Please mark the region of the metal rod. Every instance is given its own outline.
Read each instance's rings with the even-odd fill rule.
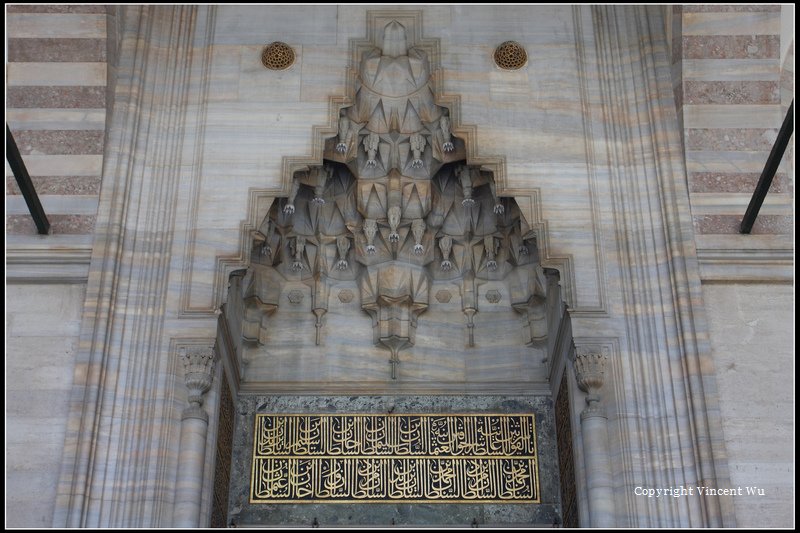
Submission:
[[[785,117],[777,138],[773,146],[740,226],[740,233],[745,234],[749,234],[773,180],[775,174],[783,157],[786,148],[793,132],[793,100]]]
[[[7,124],[6,153],[6,158],[13,172],[20,190],[25,200],[31,215],[37,227],[38,233],[45,235],[49,233],[50,225],[20,153],[11,131]]]

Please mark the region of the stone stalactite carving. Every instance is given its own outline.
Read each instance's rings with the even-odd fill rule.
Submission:
[[[366,239],[367,244],[366,249],[367,253],[372,254],[376,253],[376,248],[374,244],[374,240],[378,229],[376,220],[370,219],[365,219],[363,228],[364,230],[364,235]]]
[[[254,251],[250,280],[242,296],[247,305],[243,325],[245,340],[266,341],[268,317],[279,305],[280,286],[294,280],[313,287],[317,345],[324,343],[322,333],[327,305],[322,299],[332,283],[349,283],[360,292],[361,309],[372,317],[374,343],[390,350],[391,376],[396,379],[401,350],[414,345],[417,320],[428,308],[432,284],[443,281],[460,284],[468,347],[476,345],[475,317],[479,310],[477,294],[482,284],[496,282],[510,287],[513,308],[526,317],[529,343],[537,343],[547,334],[544,313],[545,284],[537,281],[541,271],[537,253],[527,253],[534,239],[514,200],[497,198],[493,174],[467,162],[465,142],[453,134],[448,109],[436,104],[431,77],[431,67],[426,51],[408,44],[405,28],[396,20],[385,26],[381,43],[361,55],[352,106],[340,110],[337,135],[326,140],[322,164],[295,173],[288,199],[275,204],[253,240]]]
[[[346,270],[349,265],[347,260],[347,256],[350,246],[349,238],[345,235],[341,235],[336,238],[337,248],[339,256],[336,266],[339,270]]]
[[[257,263],[251,267],[251,275],[245,289],[243,301],[244,309],[242,320],[242,334],[245,341],[256,342],[260,344],[266,344],[268,337],[268,329],[269,317],[278,309],[280,294],[280,278],[277,272]]]
[[[539,266],[530,270],[513,272],[511,284],[512,293],[518,296],[512,300],[512,308],[525,317],[528,324],[528,345],[539,346],[545,344],[548,331],[547,316],[547,280],[543,269]],[[520,254],[522,258],[528,254]]]
[[[439,240],[439,245],[442,255],[442,260],[440,264],[441,271],[448,271],[452,269],[452,264],[450,260],[450,256],[452,249],[452,238],[448,235],[443,235]]]
[[[450,122],[448,116],[442,116],[439,122],[440,130],[439,132],[442,150],[445,152],[452,152],[454,149],[454,145],[451,138]]]
[[[336,146],[336,151],[343,154],[347,152],[352,138],[350,126],[350,121],[345,114],[341,114],[339,121],[339,125],[338,142]]]
[[[304,269],[304,262],[303,257],[305,249],[305,238],[302,236],[297,236],[295,239],[292,253],[293,257],[292,270],[297,271]]]
[[[425,137],[418,133],[410,135],[410,145],[413,155],[412,163],[412,167],[416,168],[420,168],[423,166],[422,155],[426,144]]]
[[[312,305],[312,311],[316,317],[315,326],[315,345],[321,345],[322,318],[328,310],[329,286],[324,275],[317,276],[314,283],[312,296],[313,300]],[[344,260],[346,270],[347,267],[346,260]],[[346,257],[346,249],[344,253]],[[342,249],[340,248],[340,254]]]
[[[377,156],[380,137],[372,131],[364,137],[363,144],[365,150],[367,154],[367,158],[366,165],[369,167],[375,167],[377,164]]]

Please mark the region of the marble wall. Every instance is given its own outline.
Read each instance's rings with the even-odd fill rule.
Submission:
[[[113,77],[114,50],[108,46],[108,33],[114,34],[115,16],[102,5],[8,5],[7,10],[6,120],[19,149],[50,225],[50,234],[46,237],[38,235],[27,207],[10,169],[6,163],[6,250],[8,279],[27,282],[57,279],[67,282],[86,282],[98,207],[110,97],[108,79]]]
[[[792,302],[790,284],[753,284],[749,282],[792,281],[794,277],[794,142],[789,145],[750,236],[738,234],[738,227],[794,94],[794,30],[787,22],[790,6],[706,6],[673,6],[677,36],[674,40],[673,61],[681,65],[676,102],[684,123],[685,151],[691,206],[710,337],[719,388],[726,447],[729,458],[732,486],[765,488],[765,495],[734,497],[735,520],[740,527],[785,527],[792,524],[791,513],[793,462],[788,456],[787,439],[794,425],[780,407],[794,400],[780,370],[792,362]],[[757,355],[770,353],[767,359]]]
[[[6,118],[49,220],[53,239],[65,244],[84,242],[93,232],[101,179],[106,113],[107,57],[107,18],[105,6],[11,5],[7,10]],[[7,217],[6,233],[13,236],[12,243],[27,241],[19,236],[37,234],[12,173],[6,166]]]
[[[8,5],[6,11],[6,121],[13,135],[52,228],[48,236],[39,236],[10,169],[6,163],[6,354],[6,423],[7,435],[6,457],[7,525],[13,527],[52,527],[56,504],[56,489],[68,425],[69,400],[72,386],[100,188],[107,115],[107,6]]]
[[[30,285],[26,284],[8,284],[6,288],[5,410],[6,444],[5,452],[6,470],[6,527],[49,528],[52,524],[61,459],[67,427],[68,401],[73,382],[74,362],[86,285],[72,284]]]
[[[676,96],[683,123],[686,160],[693,223],[703,279],[760,279],[787,280],[792,278],[793,220],[793,173],[784,166],[777,173],[750,235],[739,235],[739,225],[776,138],[786,111],[782,95],[784,83],[782,53],[789,44],[781,41],[781,6],[685,5],[673,7],[675,21],[672,26],[681,33],[673,35],[673,58],[681,66],[672,75],[679,74],[681,90]]]
[[[794,294],[789,284],[704,284],[703,294],[709,316],[712,348],[720,390],[726,448],[728,452],[732,487],[757,487],[763,491],[752,495],[744,494],[735,498],[735,513],[738,527],[791,527],[793,523],[792,509],[795,496],[795,454],[790,443],[795,430],[793,411],[795,399],[792,373],[787,371],[794,363],[793,327],[790,323],[794,304]]]
[[[791,41],[787,48],[785,56],[782,63],[780,82],[780,89],[781,111],[785,115],[794,99],[795,89],[795,58],[793,32]],[[786,173],[790,179],[790,187],[793,195],[795,184],[795,148],[794,137],[791,138],[781,164],[781,171]],[[791,11],[794,12],[793,6]]]

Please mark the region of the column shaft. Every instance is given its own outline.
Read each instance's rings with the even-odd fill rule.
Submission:
[[[200,521],[201,497],[203,486],[203,474],[205,463],[205,453],[208,424],[208,416],[203,417],[191,412],[193,408],[187,408],[182,423],[175,506],[174,511],[173,526],[177,528],[196,528],[201,526]]]
[[[607,418],[600,412],[593,412],[588,409],[581,415],[581,422],[590,519],[589,527],[596,527],[607,528],[615,526],[615,513],[608,446],[607,429]]]

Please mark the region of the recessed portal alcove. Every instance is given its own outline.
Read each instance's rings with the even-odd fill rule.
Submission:
[[[247,234],[247,266],[232,273],[221,320],[225,333],[220,351],[238,387],[229,512],[238,525],[320,524],[552,524],[559,515],[560,488],[552,397],[553,361],[570,350],[568,321],[557,270],[543,267],[540,255],[541,227],[532,227],[514,198],[499,194],[496,173],[499,166],[476,160],[468,131],[459,124],[457,106],[442,105],[437,93],[438,41],[420,38],[420,14],[370,12],[367,41],[355,42],[349,101],[335,110],[336,133],[321,136],[321,159],[290,166],[286,195],[273,198],[264,215]],[[394,427],[410,432],[417,423],[419,449],[384,457],[328,457],[317,442],[321,462],[264,450],[263,461],[256,451],[267,441],[295,451],[308,449],[285,441],[289,425],[301,439],[319,438],[325,427],[341,440],[363,441],[363,431]],[[373,498],[363,489],[368,469],[382,465],[386,479],[410,475],[411,464],[421,468],[414,476],[440,476],[445,463],[449,477],[496,478],[497,487],[480,492],[468,487],[442,498],[387,496],[388,501]],[[353,484],[352,497],[329,502],[335,472],[337,487]],[[518,445],[502,458],[491,456],[495,441]],[[261,494],[288,495],[285,502],[253,497],[256,483]],[[387,428],[378,450],[399,446]],[[433,426],[439,439],[454,438],[447,446],[429,436]],[[348,434],[340,425],[353,422],[360,429]]]

